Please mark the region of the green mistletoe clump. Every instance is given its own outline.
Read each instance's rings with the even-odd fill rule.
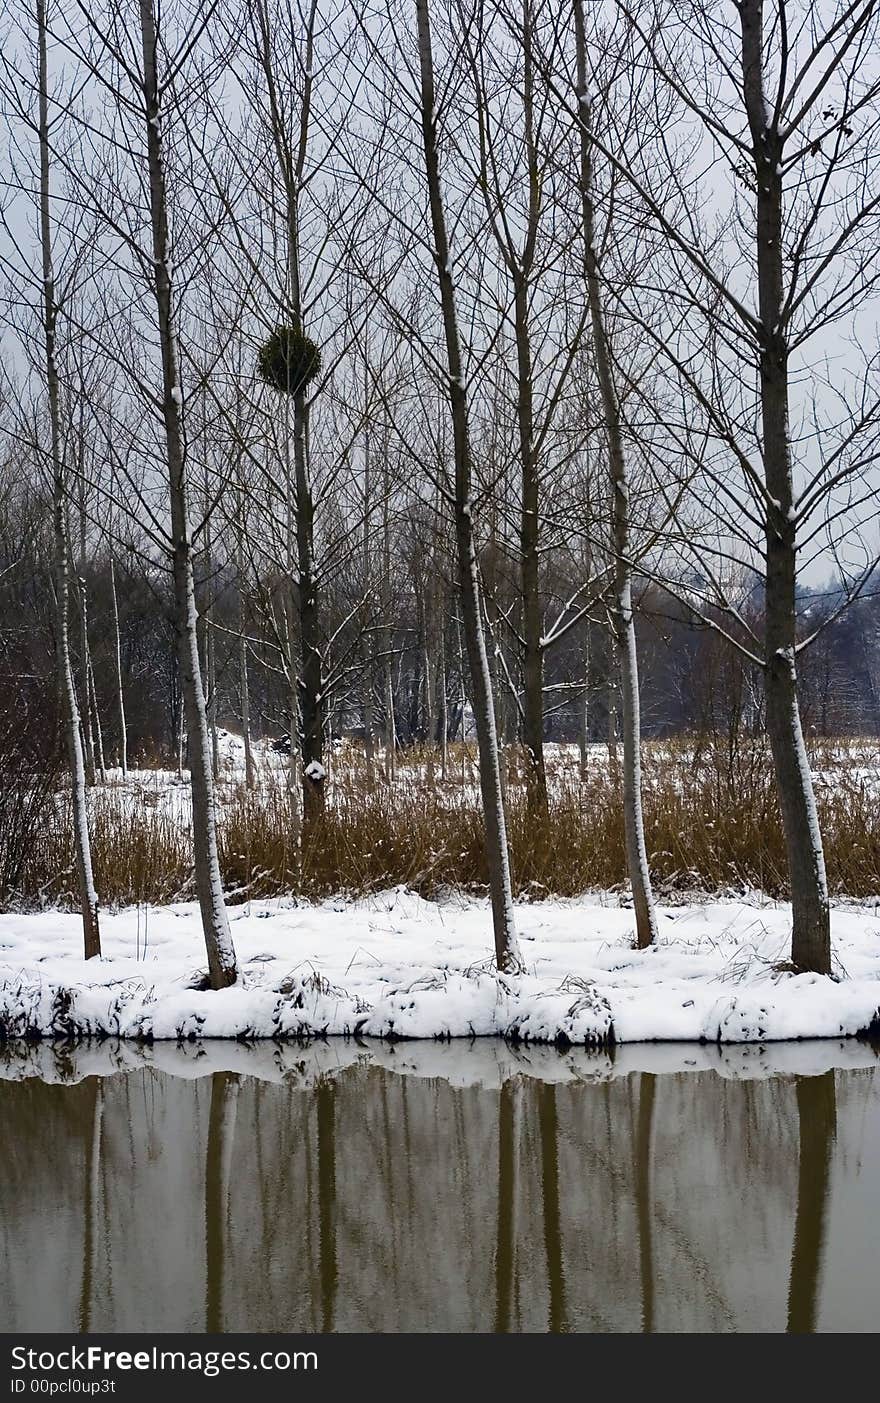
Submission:
[[[259,349],[257,361],[258,373],[263,381],[279,391],[293,395],[300,394],[321,370],[321,353],[317,345],[300,331],[288,326],[279,325]]]

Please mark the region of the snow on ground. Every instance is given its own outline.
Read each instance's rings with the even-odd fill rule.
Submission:
[[[287,899],[231,908],[232,929],[243,974],[240,986],[215,993],[198,987],[206,965],[197,908],[193,904],[128,909],[102,917],[103,959],[83,962],[79,918],[55,912],[0,915],[0,1038],[103,1036],[155,1040],[293,1038],[338,1035],[385,1038],[463,1038],[499,1035],[509,1040],[593,1046],[648,1041],[735,1043],[852,1036],[880,1023],[880,918],[875,907],[851,905],[834,909],[833,931],[836,980],[784,972],[791,912],[783,906],[720,902],[660,909],[660,944],[644,952],[632,949],[632,914],[597,897],[519,906],[517,916],[526,972],[518,977],[498,976],[490,957],[491,921],[486,902],[460,898],[440,904],[397,890],[357,901],[301,905]]]

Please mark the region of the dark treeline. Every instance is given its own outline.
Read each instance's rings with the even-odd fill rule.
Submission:
[[[379,594],[394,601],[388,619],[372,619],[366,627],[376,643],[372,656],[363,656],[364,617],[353,608],[361,580],[341,574],[326,594],[326,619],[340,667],[325,713],[326,738],[350,737],[364,747],[369,726],[378,748],[390,732],[398,752],[412,745],[435,745],[472,736],[467,665],[462,666],[460,622],[446,556],[426,553],[417,517],[403,515],[396,523],[393,579]],[[99,765],[97,736],[107,769],[122,763],[117,642],[121,666],[128,764],[174,769],[186,743],[169,574],[122,546],[113,548],[113,578],[108,547],[90,549],[77,567],[71,652],[92,779]],[[652,738],[701,736],[729,745],[764,732],[761,674],[689,610],[681,596],[649,582],[636,589],[643,734]],[[10,743],[26,750],[37,743],[47,756],[63,747],[55,674],[55,630],[47,504],[21,495],[14,515],[7,515],[0,547],[0,690]],[[807,734],[826,738],[880,735],[880,601],[870,592],[841,612],[842,591],[829,586],[817,592],[800,591],[799,608],[804,632],[826,617],[830,621],[806,655],[801,670],[801,707]],[[210,634],[215,693],[210,710],[212,725],[242,733],[239,639],[244,627],[249,665],[249,724],[252,738],[273,740],[291,731],[289,690],[258,605],[279,583],[265,580],[257,597],[243,599],[232,565],[215,559],[210,577],[203,558],[197,573],[202,657]],[[547,653],[543,679],[544,740],[577,744],[612,743],[619,726],[619,692],[607,627],[598,604]],[[505,745],[522,745],[522,659],[499,627],[495,638],[499,737]],[[571,585],[569,561],[544,559],[540,584],[542,613],[559,607]],[[493,551],[495,617],[509,616],[517,600],[511,562]],[[762,606],[755,590],[748,611],[758,617]],[[388,696],[393,697],[393,728],[388,725]],[[386,668],[392,681],[390,695],[382,683]],[[82,628],[82,600],[86,600],[86,633]]]

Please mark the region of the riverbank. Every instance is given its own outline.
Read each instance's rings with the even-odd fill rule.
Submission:
[[[0,1039],[112,1037],[141,1040],[262,1039],[295,1040],[338,1035],[379,1039],[502,1037],[510,1041],[593,1047],[634,1042],[760,1043],[787,1039],[852,1037],[880,1026],[880,914],[876,905],[840,905],[833,913],[834,979],[786,971],[790,913],[784,904],[717,900],[659,909],[660,944],[644,952],[632,949],[632,912],[600,894],[569,901],[538,902],[516,908],[525,974],[500,977],[491,965],[491,919],[485,901],[457,897],[434,903],[401,889],[360,900],[298,905],[286,899],[248,903],[229,912],[242,971],[240,986],[219,992],[204,989],[204,951],[196,905],[129,908],[102,916],[103,959],[82,961],[78,918],[57,912],[0,915]]]

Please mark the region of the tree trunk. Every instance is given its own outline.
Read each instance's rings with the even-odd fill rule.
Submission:
[[[239,666],[240,710],[245,759],[245,781],[246,789],[251,790],[255,787],[255,776],[252,744],[250,730],[250,710],[247,644],[243,617],[240,621],[239,640]]]
[[[546,814],[548,802],[543,743],[544,720],[543,707],[543,651],[539,580],[539,475],[534,444],[531,344],[528,323],[528,288],[526,278],[523,272],[516,280],[515,305],[515,322],[518,368],[518,413],[522,483],[522,503],[520,527],[521,584],[523,608],[523,694],[522,735],[528,758],[527,792],[530,807]]]
[[[362,548],[362,559],[364,604],[361,648],[363,672],[362,689],[362,715],[364,738],[365,782],[368,793],[373,791],[375,777],[374,732],[374,654],[372,606],[373,598],[371,557],[371,507],[372,471],[371,437],[369,419],[369,389],[368,364],[365,360],[365,426],[364,449],[364,506]]]
[[[47,43],[45,0],[36,0],[39,82],[40,223],[42,265],[44,358],[49,408],[53,498],[54,556],[56,604],[56,666],[60,699],[62,704],[71,783],[75,857],[83,928],[84,959],[100,956],[99,905],[93,874],[87,807],[86,780],[77,696],[70,654],[69,619],[71,573],[66,520],[66,476],[61,433],[59,385],[55,353],[57,313],[51,239]]]
[[[314,507],[307,467],[305,396],[300,392],[294,400],[294,452],[299,629],[301,653],[300,700],[303,795],[303,833],[323,815],[325,803],[323,740],[325,705],[322,689],[322,665],[316,581],[314,575],[313,534]]]
[[[629,556],[630,546],[629,487],[619,403],[614,382],[603,305],[597,253],[592,188],[592,155],[590,141],[591,108],[587,90],[586,53],[582,0],[575,0],[574,10],[577,56],[577,79],[580,120],[580,164],[585,268],[594,354],[602,408],[612,491],[612,544],[614,555],[614,600],[612,624],[620,670],[623,723],[623,794],[626,852],[636,923],[637,945],[643,949],[656,941],[657,931],[644,834],[641,786],[640,720],[639,684]]]
[[[522,479],[522,505],[520,527],[521,584],[523,607],[523,696],[522,735],[528,758],[527,794],[530,807],[547,814],[548,800],[543,745],[543,653],[539,581],[539,475],[534,446],[531,346],[528,325],[528,286],[524,275],[517,277],[515,299],[515,321],[518,367],[518,414]]]
[[[205,673],[207,690],[206,705],[206,714],[210,738],[212,775],[215,782],[219,779],[220,763],[217,713],[216,663],[214,630],[212,625],[210,604],[208,607],[204,620],[205,636],[205,656],[206,662]]]
[[[488,671],[488,683],[493,702],[493,711],[497,741],[499,770],[502,800],[506,810],[508,772],[506,739],[501,691],[499,680],[499,646],[496,635],[497,611],[489,602],[492,597],[491,591],[488,599],[484,599],[484,622]],[[490,552],[494,563],[495,556],[494,543]],[[494,581],[490,581],[490,590],[494,590]]]
[[[89,651],[88,674],[89,692],[94,722],[95,751],[97,770],[102,784],[106,784],[107,777],[103,741],[103,735],[98,704],[93,663]]]
[[[619,773],[617,707],[617,686],[615,675],[617,671],[613,637],[609,639],[608,656],[608,675],[606,687],[607,703],[607,743],[610,773],[616,782]]]
[[[799,969],[831,974],[830,911],[823,850],[812,780],[803,738],[796,673],[796,512],[794,507],[788,403],[788,344],[783,318],[784,303],[782,161],[784,147],[765,94],[763,0],[742,0],[739,6],[742,31],[743,88],[756,168],[756,251],[760,332],[760,384],[764,473],[767,492],[765,535],[765,648],[764,665],[768,731],[786,844],[792,904],[792,963]]]
[[[437,672],[439,735],[441,758],[441,782],[445,784],[448,778],[448,714],[446,652],[446,619],[444,598],[441,604],[439,628],[440,657]]]
[[[391,621],[391,561],[389,496],[390,490],[387,435],[386,433],[383,456],[383,578],[382,583],[383,605],[383,620],[386,627],[386,655],[384,673],[385,723],[385,778],[387,783],[392,784],[396,781],[396,737],[393,676],[393,653],[394,633]]]
[[[589,722],[590,687],[591,683],[591,660],[589,624],[587,624],[585,633],[584,654],[584,671],[583,694],[581,707],[580,728],[580,776],[582,780],[586,780],[588,773]]]
[[[176,633],[190,755],[195,880],[206,947],[211,985],[215,990],[235,983],[239,974],[223,897],[217,844],[215,800],[204,693],[199,664],[192,539],[188,513],[186,472],[182,423],[182,399],[174,321],[169,240],[157,64],[157,36],[151,0],[140,0],[147,144],[155,294],[162,369],[162,407],[169,485]]]
[[[240,476],[237,481],[238,495],[238,519],[236,523],[236,567],[238,590],[238,660],[240,713],[245,759],[245,786],[250,792],[255,786],[255,773],[250,728],[250,705],[247,634],[247,608],[244,587],[244,502]]]
[[[479,766],[497,967],[500,971],[513,972],[523,969],[517,942],[493,698],[482,622],[477,553],[471,509],[471,448],[469,439],[468,410],[452,274],[451,255],[442,198],[437,145],[435,93],[428,0],[416,0],[420,71],[421,121],[425,164],[449,374],[449,396],[453,427],[455,475],[454,511],[459,580],[480,760]]]
[[[123,779],[127,777],[128,770],[126,717],[125,713],[120,630],[114,559],[111,554],[110,567],[111,596],[114,632],[117,697],[117,705],[119,717],[120,737],[119,753],[121,770]]]
[[[94,736],[92,721],[90,677],[90,654],[88,636],[88,608],[85,576],[84,571],[84,545],[81,550],[80,573],[77,580],[80,611],[80,694],[82,699],[81,720],[87,783],[89,787],[95,786],[96,772]]]

